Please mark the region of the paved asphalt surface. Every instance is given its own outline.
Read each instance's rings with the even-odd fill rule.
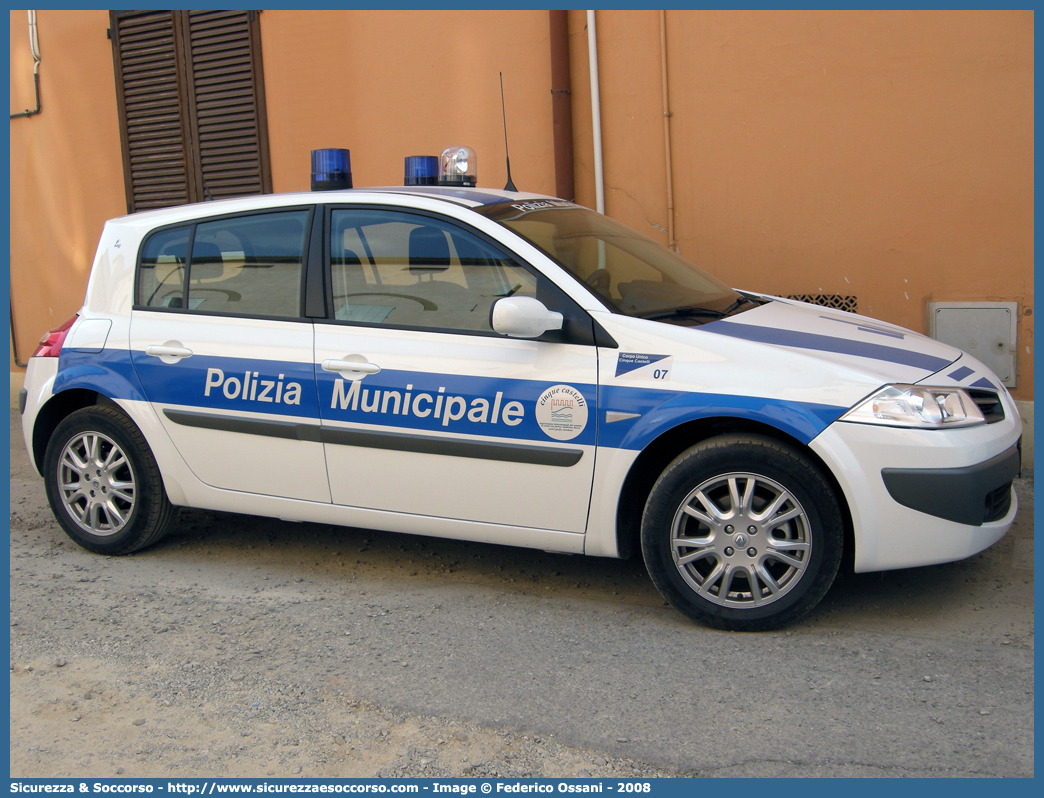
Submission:
[[[988,551],[960,563],[881,574],[842,575],[816,612],[789,630],[762,634],[725,633],[697,626],[664,604],[644,574],[643,564],[213,513],[183,511],[175,531],[155,547],[127,558],[104,558],[82,551],[67,540],[46,509],[41,480],[31,471],[12,415],[11,512],[12,675],[27,662],[84,660],[140,669],[154,683],[156,701],[187,673],[233,674],[229,690],[256,683],[272,694],[299,690],[303,702],[343,694],[390,711],[576,747],[673,773],[706,776],[1033,776],[1033,481],[1019,479],[1021,513],[1013,531]],[[195,712],[221,711],[229,727],[264,710],[262,698],[251,705],[202,681],[190,686],[204,697]],[[297,723],[289,709],[266,717],[266,723]],[[442,775],[466,775],[468,771],[446,764]],[[40,724],[40,706],[26,716]]]

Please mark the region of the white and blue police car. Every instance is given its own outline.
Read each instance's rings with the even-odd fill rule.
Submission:
[[[1021,422],[1010,394],[983,364],[959,350],[898,327],[844,312],[731,288],[671,251],[605,216],[562,199],[453,184],[254,196],[134,214],[106,223],[81,310],[43,338],[28,367],[20,402],[24,437],[58,522],[73,541],[94,552],[123,555],[158,541],[182,506],[614,557],[641,551],[653,582],[673,607],[705,624],[735,630],[767,629],[793,622],[821,601],[846,555],[858,572],[926,565],[969,557],[999,540],[1014,522]]]

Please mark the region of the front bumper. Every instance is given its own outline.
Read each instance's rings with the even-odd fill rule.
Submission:
[[[927,565],[963,559],[991,546],[1009,530],[1018,508],[1011,481],[1019,472],[1018,442],[1023,428],[1012,402],[1006,401],[1006,418],[998,423],[947,430],[904,429],[837,421],[809,444],[836,476],[851,513],[855,543],[855,571],[862,572]]]
[[[882,478],[891,497],[899,504],[926,514],[965,525],[977,526],[1002,519],[1009,511],[1011,483],[1020,471],[1021,454],[1018,446],[1013,446],[1005,452],[985,462],[960,468],[934,468],[930,469],[886,468],[882,470]]]

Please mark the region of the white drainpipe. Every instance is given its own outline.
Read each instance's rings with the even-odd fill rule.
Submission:
[[[592,111],[594,158],[595,172],[596,209],[600,214],[605,212],[601,122],[600,117],[600,99],[598,74],[597,42],[594,10],[588,10],[587,15]]]

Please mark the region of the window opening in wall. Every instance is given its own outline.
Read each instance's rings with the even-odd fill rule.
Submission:
[[[272,192],[258,18],[255,11],[110,11],[117,96],[123,150],[126,193],[129,212],[221,198]]]

